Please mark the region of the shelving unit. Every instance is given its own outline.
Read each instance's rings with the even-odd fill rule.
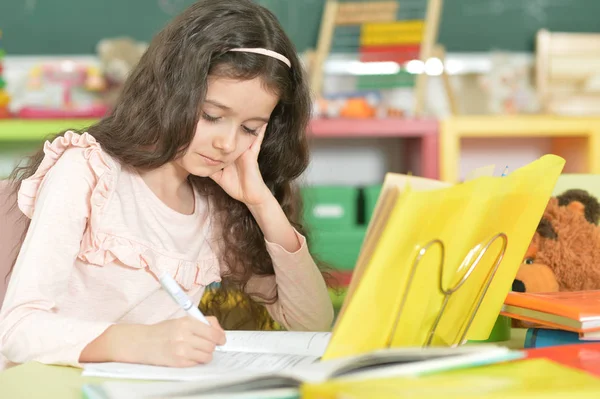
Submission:
[[[45,120],[23,119],[5,119],[0,121],[0,145],[7,143],[37,143],[43,140],[50,135],[70,128],[77,129],[86,128],[97,121],[94,119],[70,119],[66,120],[60,119]]]
[[[315,119],[311,121],[310,130],[311,137],[322,138],[395,138],[406,139],[405,158],[410,163],[414,156],[418,155],[420,171],[412,173],[428,178],[439,179],[439,172],[438,155],[439,151],[438,138],[438,121],[433,119],[408,119],[396,118],[374,119]]]
[[[310,122],[309,133],[314,138],[394,138],[406,139],[407,143],[405,156],[409,161],[418,155],[420,171],[412,172],[429,178],[438,178],[439,174],[438,161],[438,122],[433,119],[406,119],[396,118],[374,119],[351,119],[335,118],[333,119],[315,119]],[[10,143],[35,144],[41,142],[49,135],[70,128],[84,128],[94,123],[94,119],[44,120],[0,119],[0,148]]]
[[[462,140],[466,138],[513,138],[517,140],[521,138],[551,138],[551,152],[566,159],[568,167],[564,172],[571,172],[600,174],[600,117],[579,117],[544,115],[520,115],[516,116],[460,116],[450,117],[442,121],[440,125],[440,180],[455,183],[459,181],[459,166]]]

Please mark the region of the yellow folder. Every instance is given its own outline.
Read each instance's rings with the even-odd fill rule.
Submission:
[[[581,399],[585,398],[594,399],[600,397],[600,379],[590,374],[555,363],[545,359],[531,359],[488,366],[470,368],[416,378],[403,377],[356,381],[348,380],[331,381],[320,384],[306,384],[301,387],[301,397],[308,399],[329,399],[346,397],[356,399],[370,398],[387,399],[397,398],[430,399],[442,398],[447,399],[481,398],[498,399],[510,398],[515,399],[542,399],[557,398]]]
[[[464,183],[451,186],[442,184],[422,190],[413,189],[408,178],[406,188],[387,177],[362,249],[348,294],[334,329],[331,341],[323,358],[328,359],[368,352],[386,347],[439,345],[450,346],[461,344],[466,340],[482,340],[488,337],[516,273],[564,165],[564,160],[558,156],[547,155],[504,177],[483,176]]]

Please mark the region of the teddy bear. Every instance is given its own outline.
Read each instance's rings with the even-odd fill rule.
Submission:
[[[103,76],[106,83],[105,89],[102,93],[102,100],[109,108],[113,107],[119,95],[123,85],[129,74],[141,58],[148,47],[148,44],[144,42],[138,42],[131,38],[127,37],[106,38],[97,43],[96,50]]]
[[[598,225],[600,217],[600,202],[585,190],[572,189],[550,199],[519,269],[513,282],[512,290],[518,292],[547,292],[593,290],[600,289],[600,229]]]

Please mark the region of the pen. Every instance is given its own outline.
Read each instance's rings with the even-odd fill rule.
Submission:
[[[203,322],[208,325],[210,325],[208,321],[198,308],[198,307],[194,305],[190,298],[184,293],[179,285],[168,273],[163,273],[159,276],[159,280],[162,286],[169,294],[180,307],[184,310],[191,316]]]
[[[508,167],[507,165],[503,172],[501,176],[502,177],[508,176],[507,175]]]

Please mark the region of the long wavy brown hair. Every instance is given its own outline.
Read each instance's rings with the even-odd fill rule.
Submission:
[[[293,183],[306,169],[309,159],[306,131],[310,116],[311,101],[305,76],[295,48],[272,13],[249,0],[200,0],[184,11],[155,36],[146,52],[130,75],[114,108],[108,116],[86,130],[100,143],[104,151],[125,165],[142,170],[153,169],[172,161],[184,153],[192,140],[199,117],[199,108],[206,95],[208,75],[242,80],[260,78],[266,87],[279,95],[280,99],[271,116],[258,159],[259,167],[265,182],[280,204],[293,226],[302,234],[306,234],[300,221],[300,200]],[[255,293],[246,293],[245,288],[251,275],[274,275],[272,261],[266,249],[263,233],[245,205],[231,198],[211,179],[192,176],[189,181],[210,199],[220,225],[219,234],[223,249],[221,259],[228,271],[219,286],[210,293],[210,300],[202,302],[203,312],[217,316],[225,328],[270,328],[274,323],[262,305],[276,301],[276,297],[267,298]],[[40,150],[24,165],[16,169],[11,176],[15,189],[38,168],[44,154]],[[291,69],[279,60],[262,55],[227,51],[234,48],[253,48],[257,47],[270,49],[286,56],[291,62]],[[225,313],[226,308],[235,310],[234,317]]]

